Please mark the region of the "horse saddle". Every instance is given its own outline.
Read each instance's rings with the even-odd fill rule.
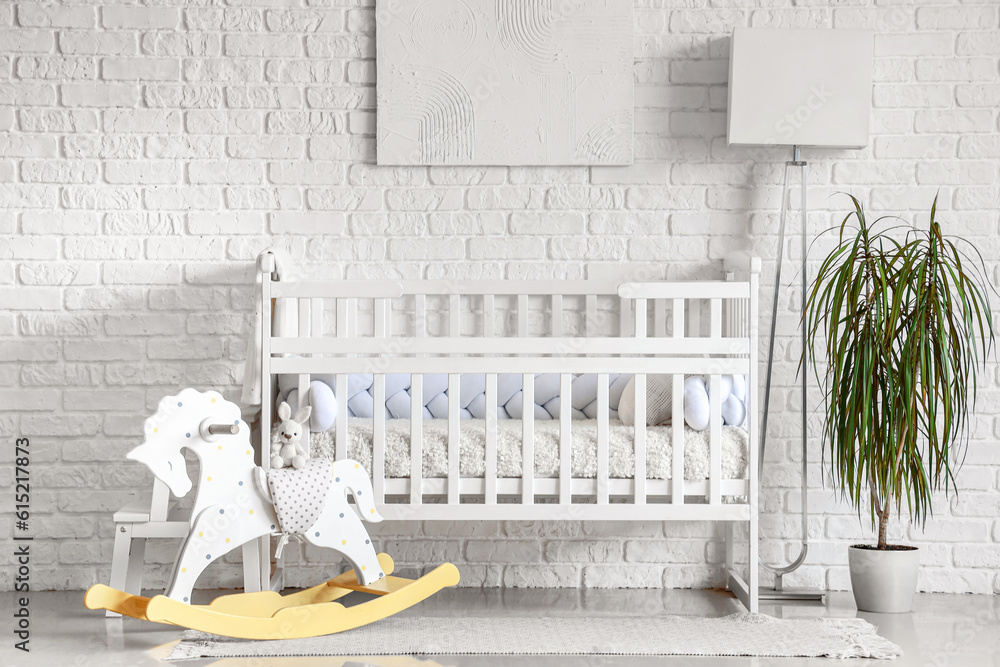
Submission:
[[[292,535],[303,534],[316,524],[326,505],[333,479],[331,460],[323,458],[308,459],[303,468],[297,470],[293,468],[271,469],[267,470],[267,483],[278,520],[282,532]]]

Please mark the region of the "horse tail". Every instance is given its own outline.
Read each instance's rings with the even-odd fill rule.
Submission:
[[[366,470],[356,461],[349,459],[336,461],[333,465],[333,473],[335,480],[335,485],[348,489],[354,496],[359,513],[364,520],[373,523],[380,523],[383,519],[376,509],[374,502],[374,494],[371,481]]]

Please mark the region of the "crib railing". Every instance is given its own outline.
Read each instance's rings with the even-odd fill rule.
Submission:
[[[373,487],[380,510],[387,518],[459,519],[464,518],[721,519],[746,520],[749,514],[748,504],[722,502],[725,496],[750,496],[756,484],[756,272],[725,281],[665,282],[560,281],[272,282],[265,274],[264,303],[283,298],[296,316],[294,330],[279,336],[264,335],[262,396],[273,396],[273,375],[298,375],[299,397],[307,397],[312,374],[337,374],[336,457],[346,457],[349,432],[348,375],[373,374]],[[673,424],[683,425],[683,384],[685,374],[707,375],[711,405],[709,432],[710,470],[707,480],[684,480],[684,428],[673,428],[671,479],[647,479],[647,374],[673,375]],[[723,479],[722,465],[721,381],[728,374],[748,375],[748,469],[746,479]],[[635,374],[634,477],[626,479],[609,477],[609,376],[616,373]],[[534,462],[534,376],[537,372],[560,374],[559,465],[557,477],[536,478]],[[423,373],[448,373],[448,472],[445,478],[423,477]],[[572,377],[577,374],[597,374],[597,472],[595,478],[576,478],[572,470]],[[460,475],[460,402],[462,374],[486,375],[485,473],[481,478]],[[519,478],[498,478],[497,377],[509,373],[522,374],[522,469]],[[410,373],[410,477],[386,478],[386,375]],[[570,300],[583,306],[583,324],[572,322]],[[271,333],[270,308],[265,308],[264,332]],[[263,432],[270,432],[270,411],[264,409]],[[617,317],[605,306],[617,303]]]

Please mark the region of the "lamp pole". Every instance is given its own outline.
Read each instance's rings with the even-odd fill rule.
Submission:
[[[800,147],[796,145],[793,149],[793,159],[785,163],[779,227],[779,241],[777,254],[765,386],[764,407],[762,419],[759,464],[759,475],[763,472],[764,455],[766,447],[777,316],[786,230],[787,205],[790,186],[789,174],[793,167],[801,168],[801,266],[802,312],[804,313],[808,286],[807,265],[807,162],[800,159]],[[812,589],[788,589],[783,586],[783,576],[797,570],[805,561],[809,548],[808,528],[807,463],[808,459],[807,428],[807,372],[803,365],[801,376],[801,523],[802,536],[799,555],[787,566],[772,566],[759,559],[760,564],[774,575],[774,588],[761,587],[759,592],[760,600],[786,600],[823,601],[824,592]],[[800,323],[802,344],[805,351],[807,332],[804,321]]]

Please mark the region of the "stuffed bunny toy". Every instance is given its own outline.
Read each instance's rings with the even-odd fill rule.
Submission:
[[[301,437],[304,431],[303,425],[309,418],[312,410],[311,406],[306,406],[297,410],[292,420],[290,406],[285,401],[278,406],[278,416],[282,420],[277,430],[277,442],[272,442],[271,451],[271,468],[277,468],[292,467],[300,470],[305,464],[307,455],[300,443]]]

